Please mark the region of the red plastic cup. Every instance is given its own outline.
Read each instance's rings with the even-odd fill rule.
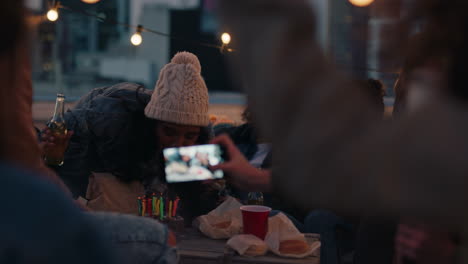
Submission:
[[[263,240],[264,240],[268,230],[268,217],[271,210],[270,207],[255,205],[249,205],[245,206],[240,207],[242,213],[243,221],[243,230],[244,234],[251,234],[256,236]]]

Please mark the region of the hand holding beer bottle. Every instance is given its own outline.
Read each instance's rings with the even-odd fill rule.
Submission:
[[[42,155],[42,157],[44,157],[46,152],[51,148],[55,147],[58,140],[57,138],[53,136],[50,129],[46,127],[40,133],[40,147]],[[69,141],[72,136],[73,136],[74,132],[68,129],[65,140],[65,145],[68,146]]]
[[[42,139],[44,139],[44,134],[46,138],[46,145],[44,149],[44,159],[47,165],[54,166],[62,166],[64,159],[64,154],[68,144],[69,136],[64,117],[64,106],[65,96],[62,94],[57,94],[57,96],[54,114],[51,120],[47,124],[47,131],[43,134]]]

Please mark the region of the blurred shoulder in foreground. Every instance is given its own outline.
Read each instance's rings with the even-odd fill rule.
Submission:
[[[0,263],[110,263],[109,251],[102,246],[101,241],[96,230],[89,224],[78,210],[60,189],[40,180],[35,176],[4,164],[0,162],[0,173],[2,180],[0,195],[2,216],[0,220]]]

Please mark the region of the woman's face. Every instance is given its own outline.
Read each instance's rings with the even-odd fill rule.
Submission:
[[[184,125],[180,125],[172,123],[160,121],[156,126],[156,138],[158,142],[161,149],[172,147],[192,146],[196,144],[201,132],[201,127],[196,126]]]

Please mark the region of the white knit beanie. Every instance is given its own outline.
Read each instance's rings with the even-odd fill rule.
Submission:
[[[150,101],[145,110],[145,115],[150,118],[183,125],[204,126],[208,126],[209,122],[208,110],[209,100],[208,91],[205,83],[201,75],[201,66],[199,60],[194,54],[187,52],[179,52],[174,56],[169,64],[165,65],[161,72]]]

